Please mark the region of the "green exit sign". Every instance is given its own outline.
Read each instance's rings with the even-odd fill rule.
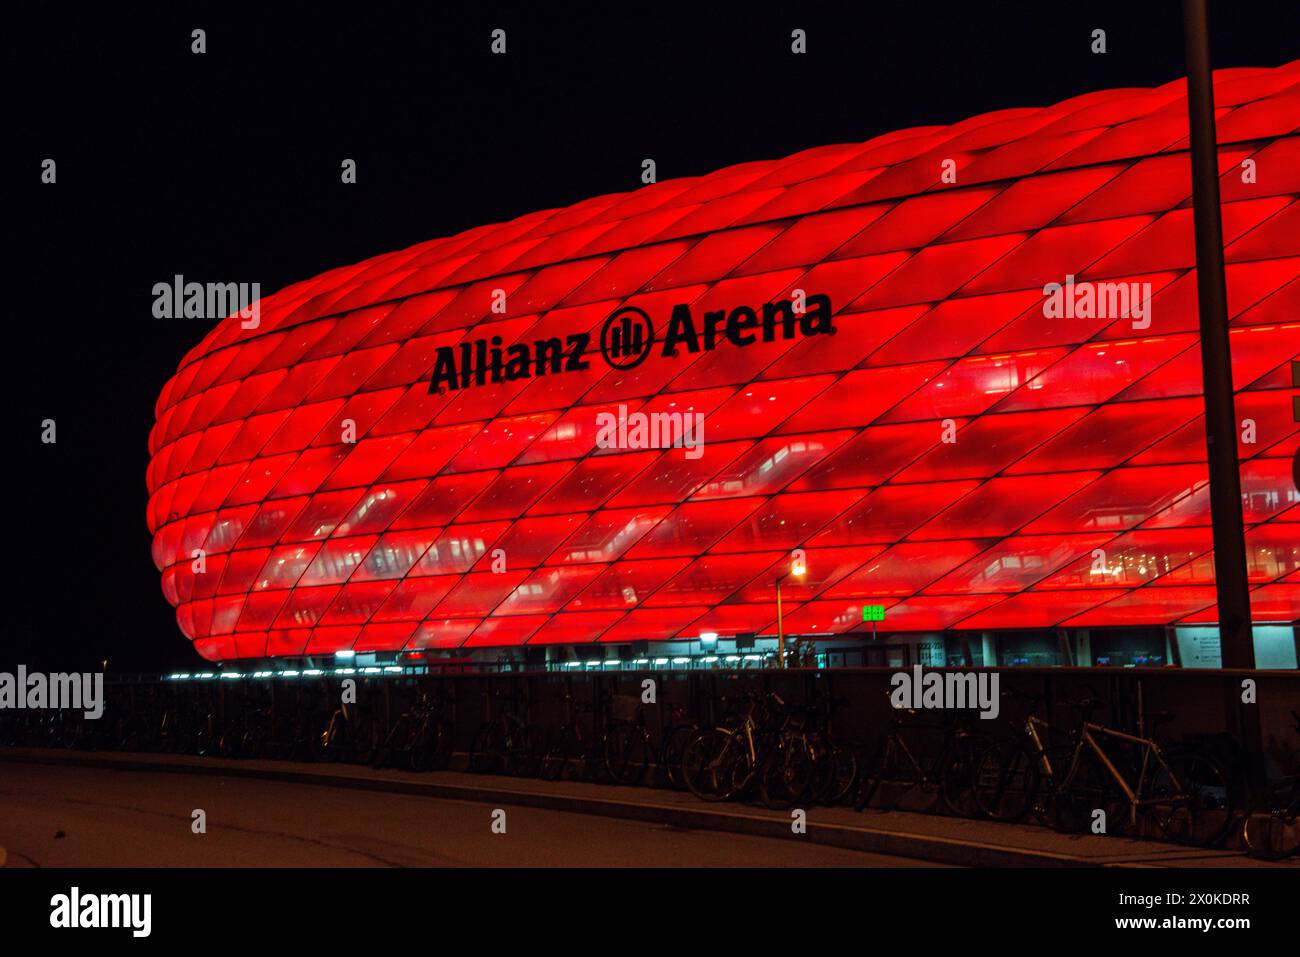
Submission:
[[[863,607],[863,622],[880,622],[884,620],[885,616],[885,606],[881,605],[867,605]]]

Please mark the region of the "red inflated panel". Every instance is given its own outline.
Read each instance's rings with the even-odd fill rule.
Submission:
[[[154,560],[182,631],[207,658],[658,640],[775,630],[775,586],[794,549],[804,549],[809,573],[782,592],[788,634],[861,634],[863,605],[885,604],[890,631],[1164,625],[1215,618],[1184,91],[1177,80],[1158,89],[1104,91],[1062,103],[818,149],[522,216],[331,271],[266,297],[254,329],[230,316],[192,350],[160,392],[146,475]],[[1298,494],[1289,476],[1300,428],[1292,419],[1288,362],[1300,351],[1300,184],[1295,106],[1300,63],[1269,70],[1237,70],[1216,78],[1229,306],[1250,579],[1260,620],[1300,619]],[[943,157],[957,160],[957,182],[941,181]],[[1239,176],[1243,159],[1257,160],[1257,183]]]

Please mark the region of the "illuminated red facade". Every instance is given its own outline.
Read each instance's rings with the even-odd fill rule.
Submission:
[[[1016,109],[753,163],[538,212],[337,269],[264,298],[256,330],[227,318],[188,354],[158,399],[148,478],[154,556],[182,630],[209,660],[373,650],[610,642],[776,631],[774,581],[803,547],[809,574],[783,584],[786,632],[828,636],[863,630],[862,605],[885,604],[889,631],[1157,625],[1215,620],[1201,391],[1184,83],[1154,89],[1099,91],[1046,108]],[[1273,70],[1226,70],[1216,77],[1224,231],[1238,418],[1249,570],[1257,621],[1300,618],[1300,509],[1289,469],[1298,442],[1288,364],[1300,348],[1300,63]],[[648,358],[633,369],[614,369],[596,347],[608,316],[628,304],[645,311],[660,337],[676,304],[695,315],[798,298],[796,289],[830,300],[836,334],[784,336]],[[498,337],[501,347],[587,334],[593,347],[585,368],[430,393],[439,348]],[[598,448],[597,414],[626,410],[704,412],[704,450]],[[1070,278],[1069,297],[1097,282],[1149,284],[1146,319],[1081,306],[1052,317],[1044,287]]]

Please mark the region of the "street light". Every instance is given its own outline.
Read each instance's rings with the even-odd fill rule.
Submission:
[[[785,646],[783,627],[781,585],[783,581],[793,575],[797,578],[803,578],[806,573],[806,558],[803,549],[795,549],[792,555],[791,565],[789,571],[777,578],[775,584],[776,592],[778,638],[778,667],[783,669],[786,667]]]

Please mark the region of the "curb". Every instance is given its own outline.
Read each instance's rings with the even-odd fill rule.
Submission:
[[[201,774],[419,796],[491,804],[501,804],[628,820],[685,828],[810,842],[857,851],[921,859],[935,863],[974,867],[1065,867],[1144,866],[1137,861],[1107,861],[1043,850],[1010,847],[978,841],[823,822],[808,818],[806,834],[794,834],[788,818],[774,817],[730,804],[729,808],[685,807],[648,800],[638,801],[590,796],[568,796],[487,784],[470,786],[435,781],[407,780],[246,765],[171,762],[147,759],[136,760],[73,754],[7,754],[0,749],[0,762],[103,768],[117,770]]]

